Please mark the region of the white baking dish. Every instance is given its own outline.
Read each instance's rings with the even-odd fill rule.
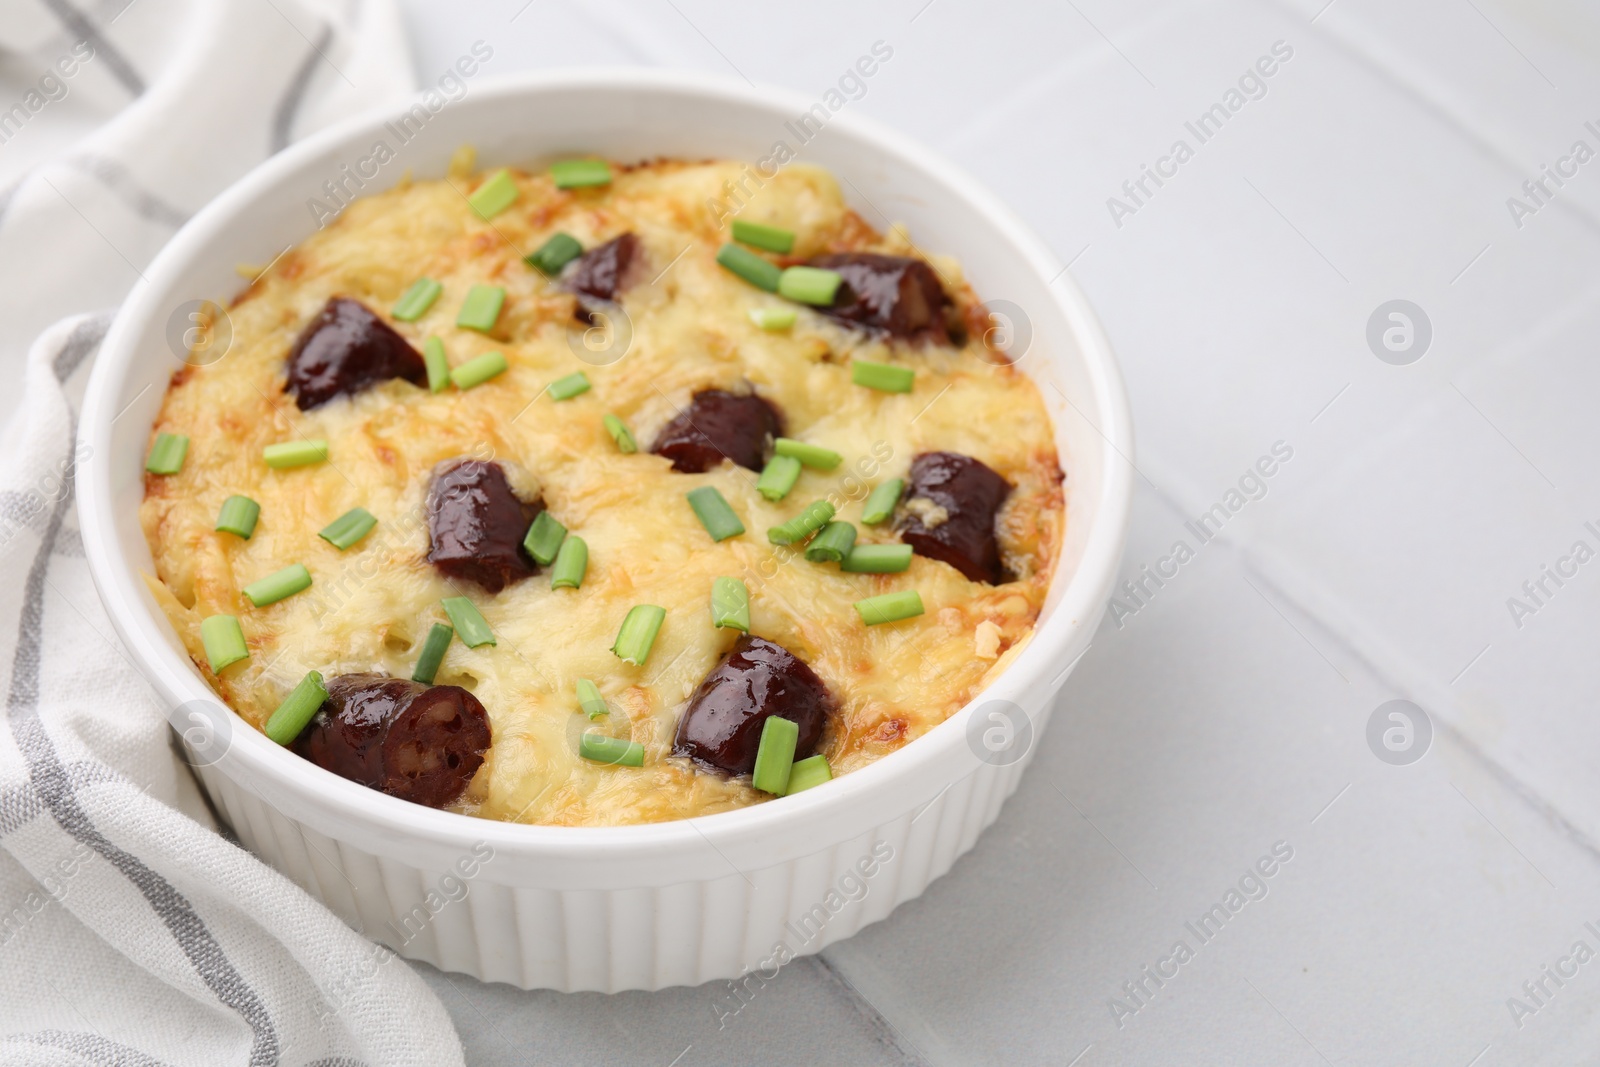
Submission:
[[[1091,311],[1060,263],[1011,212],[945,161],[878,125],[799,96],[676,71],[590,69],[532,74],[480,85],[420,123],[390,163],[361,166],[381,138],[394,147],[397,109],[348,121],[265,162],[196,216],[166,247],[121,309],[94,367],[81,422],[89,457],[77,472],[80,521],[92,572],[116,628],[142,670],[173,708],[206,791],[245,844],[368,935],[406,955],[485,980],[562,990],[652,989],[737,976],[844,938],[919,894],[972,845],[1014,789],[1063,681],[1092,638],[1114,579],[1128,524],[1132,447],[1130,415],[1114,357]],[[480,166],[531,165],[581,151],[627,160],[657,157],[765,159],[780,139],[839,176],[850,202],[874,225],[903,221],[921,248],[957,256],[979,296],[1023,309],[1032,338],[1020,365],[1040,383],[1067,472],[1068,530],[1058,577],[1033,640],[1000,679],[949,722],[866,769],[796,796],[691,821],[618,828],[556,828],[479,820],[408,804],[333,776],[287,752],[220,707],[142,582],[153,564],[138,523],[143,453],[169,377],[180,365],[169,340],[175,313],[198,298],[227,302],[238,291],[237,262],[264,262],[315,230],[314,198],[328,204],[327,183],[357,172],[370,193],[393,185],[405,171],[437,177],[458,145],[476,145]],[[795,121],[820,106],[824,131],[801,146]],[[1009,731],[990,713],[1015,706],[1027,716]]]

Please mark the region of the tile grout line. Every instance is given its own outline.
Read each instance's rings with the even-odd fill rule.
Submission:
[[[1430,88],[1414,77],[1408,77],[1372,50],[1371,44],[1359,39],[1378,37],[1378,32],[1356,18],[1354,24],[1338,30],[1330,23],[1320,23],[1314,28],[1345,55],[1365,67],[1383,81],[1397,88],[1405,98],[1435,117],[1492,161],[1520,179],[1525,176],[1527,164],[1519,161],[1519,152],[1500,135],[1485,131],[1469,121],[1444,87]],[[1596,233],[1600,233],[1600,218],[1580,202],[1566,198],[1554,202],[1556,206],[1570,212]],[[1303,17],[1303,12],[1290,0],[1257,0],[1261,5],[1296,19]]]
[[[915,1046],[907,1047],[910,1043],[877,1007],[871,1003],[839,969],[819,951],[805,958],[820,975],[857,1013],[872,1029],[874,1039],[887,1050],[892,1050],[899,1058],[898,1062],[908,1067],[930,1067],[929,1062]]]
[[[1401,666],[1399,673],[1413,674],[1423,680],[1417,685],[1405,685],[1396,680],[1397,671],[1381,664],[1376,656],[1366,651],[1374,642],[1350,636],[1334,617],[1341,614],[1348,616],[1348,629],[1364,633],[1365,629],[1350,611],[1342,613],[1313,604],[1334,599],[1328,595],[1297,594],[1289,590],[1298,583],[1309,581],[1299,568],[1278,559],[1275,552],[1252,539],[1247,543],[1224,529],[1213,538],[1232,554],[1238,565],[1258,576],[1269,590],[1294,607],[1323,630],[1347,656],[1396,693],[1437,689],[1436,696],[1428,702],[1454,708],[1447,685],[1435,688],[1427,679],[1427,669]],[[1436,715],[1433,720],[1496,781],[1529,807],[1540,819],[1600,865],[1600,843],[1567,817],[1561,809],[1492,756],[1450,720]],[[1150,483],[1152,493],[1180,517],[1189,513],[1169,492]]]
[[[1256,574],[1270,590],[1317,624],[1339,648],[1372,676],[1398,694],[1436,687],[1426,680],[1427,670],[1400,664],[1398,673],[1410,673],[1424,679],[1419,687],[1397,681],[1397,672],[1366,651],[1372,640],[1363,640],[1365,628],[1352,616],[1349,627],[1361,636],[1352,636],[1312,603],[1313,595],[1292,593],[1288,587],[1307,580],[1298,574],[1281,581],[1274,572],[1296,570],[1288,565],[1276,562],[1269,555],[1232,542],[1227,546],[1236,554],[1240,565]],[[1499,784],[1533,811],[1541,820],[1600,865],[1600,845],[1583,829],[1571,821],[1558,806],[1504,765],[1449,719],[1436,714],[1431,717],[1440,731],[1447,734]],[[1428,703],[1454,708],[1446,685]]]

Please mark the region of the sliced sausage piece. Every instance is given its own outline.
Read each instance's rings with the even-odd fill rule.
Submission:
[[[678,726],[672,754],[689,758],[704,767],[730,776],[752,774],[765,720],[773,714],[791,720],[800,728],[794,759],[799,760],[814,754],[835,703],[825,684],[808,666],[783,647],[760,637],[742,634],[730,653],[709,673],[692,696]]]
[[[922,259],[873,253],[852,252],[824,255],[810,260],[810,265],[839,272],[843,280],[832,306],[816,309],[843,323],[907,340],[946,343],[949,339],[944,311],[950,302],[935,271]]]
[[[771,403],[756,395],[741,395],[719,390],[707,390],[695,394],[689,406],[664,427],[650,451],[670,459],[675,470],[685,473],[701,473],[718,465],[724,457],[743,467],[756,471],[762,470],[769,441],[783,434],[783,419]]]
[[[537,572],[537,565],[523,548],[523,540],[534,518],[543,510],[542,500],[526,503],[514,493],[501,466],[493,462],[459,459],[446,461],[435,468],[427,499],[430,545],[427,559],[450,579],[473,581],[491,594],[500,592],[506,585]]]
[[[971,580],[998,584],[1005,580],[995,530],[995,514],[1012,488],[999,474],[977,459],[959,453],[935,452],[918,454],[912,461],[900,538],[914,548],[914,553],[950,564]]]
[[[346,297],[333,297],[299,335],[288,357],[287,391],[294,395],[300,410],[311,410],[341,395],[354,394],[387,379],[400,378],[419,386],[427,383],[425,360],[406,340],[360,302]]]
[[[456,686],[432,686],[379,674],[354,674],[335,677],[327,683],[328,697],[292,747],[297,754],[331,772],[400,799],[437,808],[457,799],[482,763],[492,738],[486,709],[471,692]]]
[[[625,287],[629,270],[639,252],[639,241],[636,235],[630,232],[588,250],[577,259],[567,275],[566,282],[579,296],[575,317],[591,325],[595,324],[591,301],[613,302],[618,292]]]

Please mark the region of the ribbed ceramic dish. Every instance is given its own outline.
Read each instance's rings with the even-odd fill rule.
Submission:
[[[815,100],[682,72],[588,69],[540,73],[471,86],[466,97],[412,122],[402,146],[393,133],[401,108],[352,120],[269,159],[202,211],[166,247],[120,311],[93,369],[81,425],[89,456],[77,472],[80,520],[91,568],[112,620],[135,660],[166,700],[205,789],[244,843],[366,934],[408,956],[485,980],[568,991],[654,989],[764,971],[852,934],[920,893],[974,844],[1016,786],[1062,683],[1089,642],[1111,588],[1127,530],[1133,447],[1126,397],[1113,355],[1093,315],[1061,263],[1007,209],[951,165],[889,130]],[[138,523],[143,453],[169,377],[181,364],[170,339],[186,305],[205,298],[226,304],[240,287],[234,264],[265,261],[312,233],[329,183],[357,173],[369,193],[390,187],[408,170],[420,177],[440,176],[458,145],[473,144],[481,166],[535,166],[564,155],[593,153],[626,160],[656,157],[770,159],[778,141],[839,176],[852,206],[877,226],[903,221],[921,247],[957,257],[976,291],[1012,322],[1021,367],[1040,384],[1067,474],[1068,528],[1057,577],[1033,640],[999,679],[950,721],[869,767],[793,797],[694,820],[621,828],[558,828],[489,822],[407,804],[333,776],[279,748],[220,705],[142,583],[154,567]],[[363,166],[380,139],[398,150],[393,161]]]

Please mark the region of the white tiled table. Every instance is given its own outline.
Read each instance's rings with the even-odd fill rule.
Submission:
[[[1588,562],[1516,626],[1506,600],[1600,526],[1600,158],[1590,162],[1519,228],[1505,202],[1582,138],[1599,153],[1600,14],[1574,0],[1360,0],[1161,4],[1086,0],[1045,7],[948,0],[755,6],[681,0],[637,5],[510,0],[470,7],[406,0],[419,77],[430,82],[477,38],[493,45],[492,72],[570,62],[694,66],[819,94],[878,39],[895,50],[856,108],[920,137],[987,181],[1039,229],[1095,303],[1121,356],[1135,403],[1142,475],[1125,571],[1156,561],[1261,458],[1281,441],[1294,455],[1143,608],[1102,632],[1072,678],[1022,787],[975,850],[923,897],[857,937],[791,966],[719,1028],[720,985],[616,996],[527,993],[418,968],[445,999],[475,1064],[658,1063],[1440,1064],[1450,1067],[1591,1062],[1600,1046],[1600,955],[1534,1002],[1522,989],[1582,941],[1599,954],[1600,840],[1600,657],[1600,560]],[[1428,709],[1434,741],[1420,762],[1390,766],[1367,746],[1367,720],[1379,703],[1402,696]],[[1424,358],[1403,367],[1379,361],[1364,338],[1373,309],[1399,297],[1424,308],[1434,335]],[[1280,40],[1294,53],[1204,145],[1185,129]],[[1203,945],[1188,929],[1279,842],[1294,855]],[[1196,151],[1118,227],[1105,202],[1181,137]],[[1194,955],[1138,1005],[1122,991],[1183,938]],[[1516,1021],[1508,997],[1539,1008]]]

